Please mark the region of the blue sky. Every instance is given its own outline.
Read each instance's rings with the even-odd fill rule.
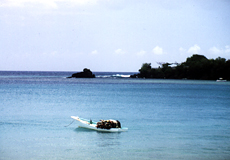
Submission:
[[[0,70],[33,71],[80,71],[84,68],[88,68],[92,71],[121,71],[134,72],[138,71],[143,63],[151,63],[153,67],[158,67],[157,62],[185,62],[186,58],[196,54],[205,55],[208,59],[220,57],[230,59],[230,0],[0,0]]]

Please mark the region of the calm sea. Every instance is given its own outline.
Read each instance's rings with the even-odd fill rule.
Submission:
[[[31,160],[76,159],[80,160],[91,159],[99,160],[104,159],[130,160],[139,159],[164,159],[219,160],[230,159],[230,82],[179,80],[140,79],[120,78],[132,73],[95,73],[98,78],[92,79],[68,79],[64,77],[71,76],[72,72],[2,72],[0,74],[0,160]],[[104,133],[78,128],[76,121],[67,127],[65,127],[73,121],[69,116],[76,116],[97,121],[101,119],[116,119],[120,121],[122,126],[129,128],[128,132],[116,133]]]

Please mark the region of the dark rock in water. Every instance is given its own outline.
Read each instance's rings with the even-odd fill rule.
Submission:
[[[69,78],[95,78],[95,75],[90,71],[91,70],[86,68],[82,71],[84,72],[80,72],[72,74],[72,77],[66,77]]]
[[[132,74],[134,75],[130,75],[130,78],[138,78],[139,74]]]

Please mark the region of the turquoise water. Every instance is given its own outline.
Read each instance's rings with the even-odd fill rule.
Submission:
[[[95,73],[98,78],[92,79],[66,79],[65,77],[70,76],[72,72],[0,72],[0,159],[3,160],[45,159],[49,160],[54,159],[201,159],[203,160],[230,159],[230,82],[201,81],[183,80],[159,80],[120,78],[116,78],[116,73]],[[102,133],[81,128],[77,128],[77,123],[75,122],[69,126],[64,127],[72,122],[71,115],[77,116],[95,121],[102,119],[118,119],[123,127],[129,127],[128,132],[116,133]]]

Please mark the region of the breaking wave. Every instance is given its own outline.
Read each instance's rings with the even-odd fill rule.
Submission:
[[[130,75],[116,74],[112,75],[96,75],[97,78],[130,78]]]
[[[95,74],[96,78],[131,78],[129,77],[135,73],[132,72],[126,72],[122,73],[110,72],[96,72]]]

